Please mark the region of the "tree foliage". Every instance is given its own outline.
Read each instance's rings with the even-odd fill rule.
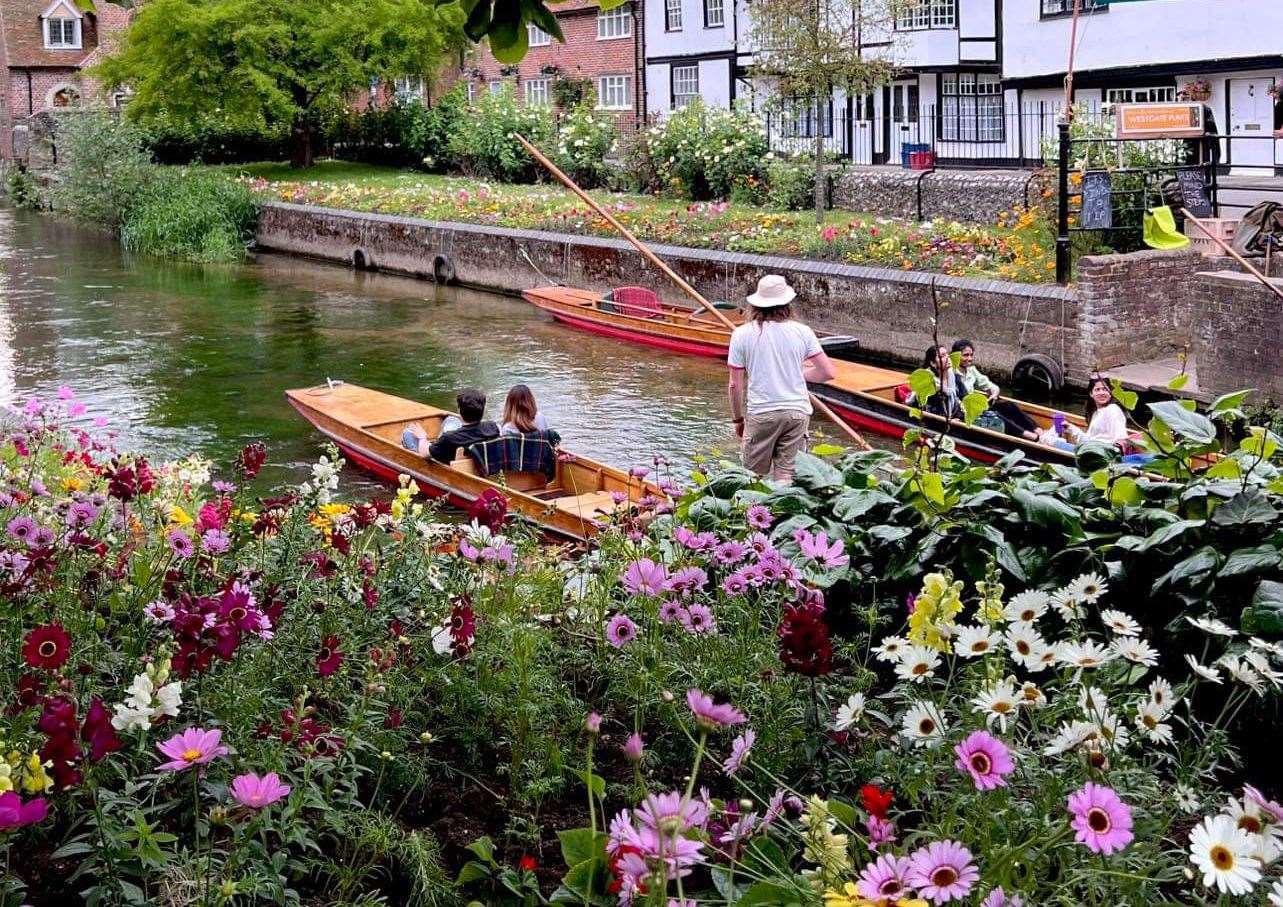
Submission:
[[[134,92],[128,115],[140,120],[166,113],[182,117],[220,113],[230,118],[267,126],[289,124],[295,139],[295,163],[310,164],[312,139],[322,112],[340,105],[347,94],[376,80],[407,74],[431,75],[448,52],[463,45],[462,12],[456,4],[436,5],[428,0],[315,0],[306,4],[285,0],[154,0],[140,7],[118,50],[97,67],[97,76],[111,86],[130,85]]]

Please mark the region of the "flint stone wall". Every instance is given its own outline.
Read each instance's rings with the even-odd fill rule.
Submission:
[[[936,219],[954,220],[966,223],[993,224],[998,215],[1015,207],[1031,204],[1036,200],[1040,187],[1038,174],[1025,171],[991,171],[957,170],[913,171],[889,167],[849,168],[834,181],[832,200],[835,207],[846,210],[919,220]]]

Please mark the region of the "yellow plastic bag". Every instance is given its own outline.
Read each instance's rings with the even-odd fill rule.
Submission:
[[[1147,210],[1143,216],[1143,240],[1146,245],[1155,249],[1177,249],[1189,245],[1190,239],[1176,229],[1174,214],[1168,205],[1159,205]]]

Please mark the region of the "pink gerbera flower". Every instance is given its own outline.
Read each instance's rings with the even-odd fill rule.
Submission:
[[[1122,801],[1112,789],[1088,781],[1083,788],[1068,797],[1067,807],[1073,818],[1071,824],[1076,833],[1076,840],[1085,845],[1094,853],[1108,855],[1123,849],[1133,838],[1133,820],[1130,808]]]
[[[773,522],[773,518],[770,511],[766,506],[760,504],[756,504],[747,509],[746,522],[751,529],[762,530],[769,528]]]
[[[166,540],[171,551],[178,559],[185,559],[191,557],[195,550],[194,542],[188,535],[180,530],[175,529],[167,534]]]
[[[997,887],[981,902],[980,907],[1024,907],[1024,902],[1022,898],[1015,894],[1008,896],[1002,887]]]
[[[756,737],[755,732],[751,729],[747,729],[732,742],[731,752],[723,765],[723,769],[728,776],[734,776],[743,767],[751,753]]]
[[[228,754],[228,747],[221,745],[221,729],[208,730],[192,727],[157,745],[157,749],[171,760],[158,766],[159,771],[175,772],[184,770],[194,765],[205,764],[220,756]]]
[[[895,903],[907,891],[906,877],[912,865],[909,857],[897,857],[891,854],[887,854],[880,857],[874,862],[866,866],[860,875],[857,885],[858,892],[864,898],[881,903]]]
[[[919,896],[937,905],[966,897],[979,878],[979,872],[968,849],[956,841],[946,840],[931,843],[914,852],[910,857],[911,867],[905,878],[909,885],[917,890]]]
[[[260,809],[278,801],[287,796],[291,791],[291,786],[282,782],[276,773],[271,772],[261,777],[253,773],[243,774],[234,779],[230,787],[231,797],[242,805],[254,809]]]
[[[669,623],[680,618],[683,608],[679,601],[671,599],[661,603],[658,612],[658,618],[663,623]]]
[[[729,704],[716,704],[711,696],[697,689],[690,689],[687,693],[687,704],[694,717],[697,724],[703,729],[710,732],[720,728],[745,723],[746,716]]]
[[[623,576],[623,583],[628,592],[633,595],[641,595],[658,596],[663,593],[668,574],[664,566],[649,559],[640,559],[629,564]]]
[[[615,648],[622,648],[638,636],[638,626],[626,614],[616,614],[608,623],[606,629],[606,639]]]
[[[638,822],[666,837],[672,838],[691,828],[703,826],[708,817],[708,809],[700,799],[688,798],[677,792],[661,794],[650,794],[635,812]]]
[[[983,730],[974,732],[954,748],[957,758],[955,764],[958,769],[970,774],[978,790],[990,790],[1007,785],[1004,777],[1014,771],[1014,763],[1008,749],[1000,740]]]
[[[680,621],[685,629],[693,635],[707,635],[715,633],[717,628],[716,621],[712,612],[708,607],[700,604],[692,604],[687,608],[681,609],[678,616]]]

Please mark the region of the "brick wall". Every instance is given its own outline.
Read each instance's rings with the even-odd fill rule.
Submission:
[[[1278,403],[1283,402],[1283,302],[1252,276],[1237,271],[1216,271],[1196,275],[1191,295],[1194,349],[1200,390],[1213,396],[1247,388],[1256,388],[1260,396]],[[1283,279],[1274,281],[1283,290]]]

